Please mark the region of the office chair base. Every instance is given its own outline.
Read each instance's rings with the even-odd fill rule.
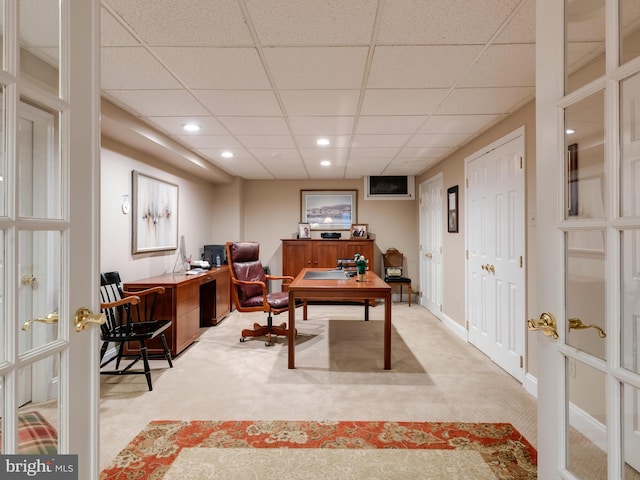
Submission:
[[[273,346],[272,337],[278,335],[283,336],[288,336],[289,332],[286,323],[282,323],[276,326],[262,325],[254,322],[253,329],[242,329],[240,342],[245,342],[247,337],[257,337],[266,336],[267,340],[264,346]],[[297,331],[295,331],[293,336],[297,335]]]

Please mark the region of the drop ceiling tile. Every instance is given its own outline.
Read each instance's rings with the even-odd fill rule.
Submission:
[[[266,162],[277,161],[288,164],[293,164],[295,160],[301,164],[301,159],[297,150],[292,148],[248,148],[249,152],[257,159]]]
[[[101,47],[101,87],[106,90],[115,89],[173,89],[182,87],[179,81],[168,72],[144,47]]]
[[[376,47],[367,84],[369,88],[436,88],[451,87],[465,70],[475,59],[481,51],[482,47],[478,46],[430,46],[426,47],[406,46],[392,46],[388,47]]]
[[[100,27],[101,32],[100,36],[101,40],[100,43],[102,46],[123,45],[139,45],[138,40],[129,33],[104,7],[101,8]]]
[[[280,168],[273,168],[272,173],[277,179],[292,180],[308,179],[310,178],[305,168],[303,167],[284,167]]]
[[[453,148],[420,147],[422,148],[410,147],[404,147],[398,154],[395,161],[420,160],[428,158],[443,158],[452,152],[453,152]]]
[[[487,0],[471,2],[467,0],[431,0],[427,3],[413,0],[393,0],[385,2],[377,39],[379,43],[388,45],[443,44],[485,44],[517,4],[519,0]]]
[[[36,47],[44,47],[59,48],[59,7],[58,2],[51,1],[47,2],[35,0],[22,0],[19,2],[20,16],[20,42],[21,46]],[[6,39],[6,27],[3,23],[3,44]]]
[[[263,50],[271,74],[278,89],[308,90],[313,89],[359,89],[362,84],[368,47],[270,47]]]
[[[193,90],[193,94],[201,101],[206,108],[216,115],[227,116],[272,116],[281,115],[282,111],[273,92],[269,90]]]
[[[299,148],[310,149],[337,148],[348,148],[351,141],[351,135],[324,135],[323,138],[329,139],[330,145],[324,147],[322,146],[318,146],[316,142],[321,135],[296,135],[294,138]]]
[[[247,179],[251,179],[258,180],[262,179],[266,180],[273,179],[273,175],[266,170],[259,162],[251,158],[234,158],[229,161],[217,161],[214,163],[235,175]]]
[[[473,135],[469,134],[423,134],[413,136],[411,140],[407,143],[406,147],[415,147],[419,148],[424,147],[458,147],[466,141]]]
[[[368,88],[365,93],[363,103],[361,110],[361,115],[426,115],[431,113],[442,101],[450,90],[446,89],[372,89]]]
[[[411,134],[417,131],[424,123],[428,116],[401,116],[397,115],[395,116],[363,116],[359,117],[356,129],[356,134]]]
[[[300,153],[305,162],[310,161],[317,162],[326,159],[341,163],[345,162],[348,156],[348,149],[344,148],[325,148],[321,149],[300,149]]]
[[[353,126],[354,117],[291,117],[289,121],[293,135],[312,135],[321,136],[344,135],[351,134]]]
[[[181,142],[190,146],[196,149],[239,149],[243,147],[235,138],[229,135],[176,135],[176,138],[180,140]]]
[[[464,87],[490,86],[494,87],[507,86],[535,86],[535,44],[519,44],[517,45],[494,45],[489,47],[475,64],[468,70],[458,85]]]
[[[238,135],[237,138],[246,148],[263,148],[286,149],[294,149],[295,145],[292,137],[288,135]]]
[[[362,176],[364,175],[363,171],[371,172],[373,170],[380,172],[390,163],[390,158],[350,158],[347,164],[347,171],[352,170],[360,170]],[[372,175],[372,173],[367,173],[366,175]],[[376,173],[373,175],[377,175],[380,173]]]
[[[236,0],[190,0],[186,6],[183,2],[172,0],[102,0],[102,3],[124,17],[133,30],[142,38],[145,43],[161,45],[207,45],[211,46],[252,45],[252,40],[244,18]]]
[[[437,110],[436,114],[499,114],[507,112],[511,107],[528,99],[534,99],[535,87],[506,87],[504,88],[475,88],[455,89]]]
[[[190,89],[202,89],[211,90],[226,89],[230,90],[247,89],[270,89],[270,84],[257,52],[254,48],[225,48],[203,47],[156,47],[152,50],[164,64]]]
[[[436,115],[430,117],[418,133],[424,134],[435,133],[474,133],[482,129],[486,126],[500,118],[500,115]]]
[[[390,148],[351,148],[349,159],[374,158],[380,158],[390,160],[394,158],[398,153],[401,149],[400,147]]]
[[[352,116],[356,114],[360,92],[359,90],[308,90],[304,91],[296,90],[280,90],[279,93],[288,116]]]
[[[289,133],[286,123],[282,117],[249,117],[243,116],[241,117],[218,117],[218,119],[233,135],[288,135]]]
[[[208,116],[185,116],[181,117],[177,116],[175,117],[143,117],[142,120],[146,121],[171,134],[176,135],[183,135],[187,136],[204,135],[227,134],[226,130],[214,117]],[[198,132],[190,133],[186,132],[183,127],[186,123],[194,123],[202,127]]]
[[[378,1],[374,0],[325,0],[321,2],[314,0],[298,0],[294,2],[286,0],[267,1],[261,0],[248,0],[246,4],[261,44],[265,46],[280,45],[368,45],[371,40]]]
[[[496,39],[494,43],[535,43],[536,38],[535,28],[536,30],[535,19],[535,0],[527,0],[524,5],[512,19]]]
[[[128,106],[127,110],[132,110],[140,116],[150,117],[155,116],[204,116],[209,114],[192,95],[185,90],[108,90],[105,92],[118,103]]]
[[[198,153],[209,159],[214,163],[219,164],[225,168],[227,164],[231,164],[235,161],[239,159],[252,159],[251,155],[245,150],[241,148],[237,148],[233,149],[234,157],[230,158],[225,158],[221,156],[222,152],[228,149],[222,147],[217,148],[209,148],[197,149]]]
[[[352,145],[355,148],[380,148],[401,147],[406,144],[411,137],[411,135],[354,135]]]

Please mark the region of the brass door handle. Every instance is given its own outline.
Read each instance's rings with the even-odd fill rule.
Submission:
[[[84,330],[89,323],[93,323],[101,325],[106,322],[106,317],[104,313],[94,314],[88,309],[85,307],[81,307],[83,308],[78,309],[75,316],[75,328],[76,332],[80,332]]]
[[[487,270],[487,265],[482,265],[481,268],[483,270]]]
[[[424,255],[428,258],[432,258],[432,254],[431,253],[427,253]]]
[[[534,331],[542,331],[542,333],[555,339],[559,338],[557,331],[557,326],[556,321],[553,315],[545,312],[546,313],[542,313],[539,320],[531,319],[527,322],[529,330]]]
[[[58,323],[59,316],[57,312],[51,312],[46,317],[42,318],[34,318],[27,321],[22,325],[21,329],[25,331],[29,330],[31,324],[35,322],[39,322],[49,324],[53,324]]]
[[[596,325],[589,324],[585,324],[578,318],[573,318],[568,320],[569,330],[573,329],[580,330],[584,329],[593,328],[597,330],[600,337],[605,338],[607,333],[600,327]]]
[[[495,273],[495,268],[493,264],[489,265],[487,265],[487,271],[490,271],[491,273]]]

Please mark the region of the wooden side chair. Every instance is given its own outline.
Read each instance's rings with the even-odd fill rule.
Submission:
[[[412,289],[411,288],[411,279],[403,275],[403,268],[404,258],[403,254],[394,248],[390,248],[383,254],[384,278],[385,282],[391,285],[400,285],[400,301],[402,301],[402,287],[406,285],[408,289],[408,305],[411,306]]]
[[[152,385],[151,372],[148,360],[152,358],[166,358],[170,368],[174,367],[164,332],[171,326],[171,320],[155,320],[156,299],[159,294],[164,293],[164,287],[156,287],[134,292],[127,292],[122,290],[120,276],[118,272],[101,273],[101,311],[106,315],[106,321],[101,327],[101,335],[102,345],[100,355],[101,369],[115,360],[116,364],[114,370],[100,371],[101,374],[117,375],[144,374],[146,378],[149,391],[153,390]],[[147,351],[147,341],[160,337],[164,353],[160,355],[149,355]],[[132,355],[125,355],[124,351],[125,345],[129,342],[137,343],[139,353]],[[117,355],[105,361],[103,359],[110,343],[115,343],[118,349]],[[120,368],[121,359],[130,356],[134,357],[124,368]],[[139,360],[143,360],[143,370],[131,369]]]
[[[273,316],[289,310],[289,293],[284,291],[276,292],[268,292],[267,282],[273,280],[293,280],[292,276],[283,276],[267,275],[259,258],[259,242],[227,242],[226,247],[232,285],[232,298],[237,310],[241,312],[248,312],[261,311],[267,313],[267,325],[262,325],[254,322],[253,329],[242,329],[240,341],[244,342],[247,337],[253,337],[266,336],[265,346],[272,346],[272,336],[277,335],[288,336],[288,331],[286,322],[279,325],[273,325]]]

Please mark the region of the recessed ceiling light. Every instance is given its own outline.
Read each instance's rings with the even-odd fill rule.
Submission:
[[[225,158],[231,158],[235,155],[232,152],[228,151],[223,151],[221,154],[222,157]]]
[[[321,166],[327,167],[331,165],[331,162],[328,160],[322,160],[321,162]]]
[[[330,144],[330,140],[326,138],[319,138],[316,142],[317,145],[320,146],[326,146]]]
[[[196,132],[200,130],[201,129],[200,125],[193,123],[188,123],[183,125],[183,129],[186,131],[191,132]]]
[[[567,129],[566,132],[566,134],[572,134],[576,132],[572,129]]]

